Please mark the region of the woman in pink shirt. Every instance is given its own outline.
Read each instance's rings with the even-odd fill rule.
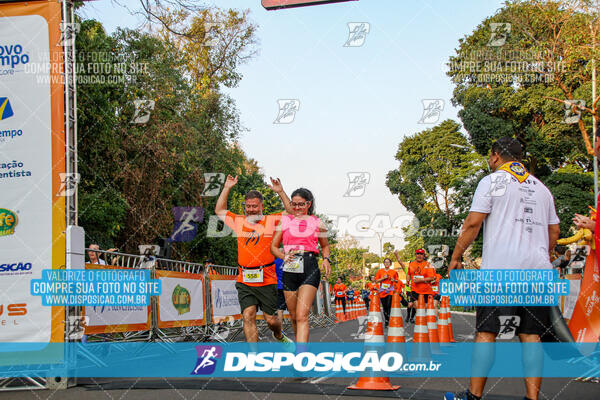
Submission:
[[[319,246],[320,244],[323,257],[323,265],[326,275],[330,274],[329,246],[326,227],[318,217],[314,215],[314,197],[308,189],[301,188],[294,191],[291,195],[293,214],[282,216],[281,223],[277,227],[271,245],[271,252],[274,256],[284,259],[283,276],[283,288],[287,307],[289,311],[297,342],[308,342],[309,334],[308,316],[320,282],[321,275],[318,264]],[[283,252],[279,247],[283,241]]]

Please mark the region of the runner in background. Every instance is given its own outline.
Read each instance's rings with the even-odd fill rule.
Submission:
[[[354,289],[351,287],[350,286],[346,292],[346,302],[352,306],[354,303],[354,294],[355,296]]]
[[[321,277],[318,260],[320,245],[323,258],[322,265],[327,276],[330,274],[331,267],[329,258],[330,252],[326,226],[318,217],[314,215],[315,203],[313,195],[308,189],[300,188],[292,192],[292,199],[293,215],[286,215],[282,217],[281,223],[276,229],[270,248],[272,255],[284,259],[283,276],[284,293],[288,310],[296,336],[296,341],[300,343],[307,343],[309,338],[309,313],[319,286]],[[283,243],[283,252],[278,246]]]
[[[344,314],[346,314],[346,292],[347,288],[345,284],[342,283],[341,278],[337,278],[337,282],[333,287],[333,291],[335,295],[335,299],[336,305],[341,303],[343,310]]]
[[[361,296],[361,291],[356,288],[355,290],[354,288],[354,294],[355,302],[358,302],[358,300]]]
[[[435,276],[436,278],[434,282],[432,282],[432,289],[434,296],[434,305],[437,309],[439,307],[441,299],[441,297],[439,294],[439,283],[443,278],[437,271]]]
[[[280,321],[283,323],[283,316],[284,312],[287,308],[283,291],[283,284],[282,280],[283,274],[283,260],[279,258],[275,258],[275,265],[277,277],[277,290],[278,294],[277,309],[277,315]]]
[[[401,304],[406,307],[408,306],[408,301],[406,300],[405,291],[405,287],[404,283],[400,280],[398,279],[394,286],[394,290],[399,294],[401,300]]]
[[[396,284],[399,280],[397,272],[390,268],[392,264],[391,259],[385,258],[383,262],[384,264],[384,268],[379,269],[375,276],[375,282],[379,284],[379,294],[382,307],[384,314],[386,325],[388,324],[391,310],[392,296]]]
[[[375,278],[372,274],[370,277],[370,281],[366,283],[365,287],[367,291],[367,297],[365,301],[367,309],[368,311],[371,298],[374,294],[378,294],[379,286],[375,281]]]
[[[399,252],[394,250],[394,255],[397,261],[402,268],[405,273],[406,279],[406,285],[402,284],[403,288],[400,292],[402,304],[407,307],[407,311],[406,315],[405,322],[409,322],[411,314],[411,308],[409,307],[409,303],[411,288],[411,283],[408,277],[408,270],[405,264],[401,261],[399,256]]]
[[[418,298],[420,294],[425,295],[425,301],[427,304],[429,295],[434,295],[431,283],[436,280],[436,272],[435,270],[426,259],[425,249],[417,249],[415,255],[416,260],[409,263],[407,278],[411,283],[411,291],[409,297],[408,311],[409,322],[414,323]]]
[[[228,175],[222,191],[215,206],[215,213],[229,227],[236,233],[237,240],[239,272],[235,286],[238,292],[238,299],[242,313],[244,334],[247,342],[254,343],[258,341],[258,333],[256,323],[256,315],[259,308],[263,311],[265,319],[276,340],[288,345],[293,342],[284,335],[281,329],[281,320],[276,316],[277,304],[277,277],[275,267],[274,256],[269,252],[276,225],[280,223],[282,213],[263,216],[264,207],[262,193],[252,190],[245,195],[244,210],[246,215],[237,215],[227,209],[227,201],[230,190],[236,185],[238,178]],[[271,178],[271,187],[279,196],[283,203],[286,210],[291,211],[290,201],[285,193],[279,180]]]
[[[365,286],[360,292],[360,294],[365,304],[367,311],[369,308],[370,299],[369,296],[369,291],[367,287],[368,286],[370,282],[367,282]]]

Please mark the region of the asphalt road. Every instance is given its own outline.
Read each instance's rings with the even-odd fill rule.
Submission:
[[[305,400],[323,398],[334,400],[342,396],[351,396],[355,398],[364,398],[387,397],[401,399],[428,400],[442,400],[446,391],[462,391],[468,386],[468,378],[393,378],[391,383],[402,386],[398,391],[354,391],[346,388],[356,380],[349,378],[317,378],[300,382],[291,378],[234,379],[230,378],[187,378],[93,379],[77,379],[77,385],[65,390],[30,390],[14,392],[0,392],[0,399],[21,400],[30,399],[39,400],[46,399],[85,400],[116,399],[122,400],[183,399],[222,399],[226,400],[257,399],[300,399]],[[571,379],[544,379],[539,399],[559,399],[596,400],[600,399],[600,384],[591,382],[582,382]],[[491,400],[522,400],[524,392],[523,379],[490,378],[488,382],[484,398]],[[344,341],[358,341],[359,323],[355,320],[324,328],[316,328],[311,331],[311,341],[337,342]],[[474,329],[474,315],[453,313],[454,334],[457,341],[472,341]],[[412,325],[406,326],[408,338],[412,336]]]

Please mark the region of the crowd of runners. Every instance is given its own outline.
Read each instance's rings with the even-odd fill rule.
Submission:
[[[401,304],[407,308],[405,322],[410,323],[415,323],[416,302],[420,294],[424,295],[427,302],[430,295],[434,300],[435,307],[439,306],[440,297],[439,292],[439,281],[443,278],[428,260],[424,249],[417,249],[415,253],[415,260],[408,263],[408,267],[399,259],[398,252],[394,253],[398,263],[407,276],[405,280],[400,279],[398,272],[392,268],[392,260],[388,258],[383,259],[383,267],[378,270],[375,275],[370,275],[360,291],[352,287],[348,287],[339,277],[336,283],[330,288],[336,303],[341,305],[345,315],[346,312],[346,304],[352,304],[360,295],[368,310],[371,296],[379,296],[381,305],[385,318],[385,324],[389,324],[392,302],[392,295],[397,292],[401,299]]]
[[[279,180],[271,178],[271,188],[281,197],[285,212],[263,216],[263,195],[254,190],[248,192],[243,203],[244,215],[237,215],[227,210],[227,201],[230,190],[237,182],[237,177],[228,176],[216,206],[216,214],[237,234],[239,273],[236,286],[242,312],[246,341],[257,342],[256,313],[261,308],[275,339],[289,346],[295,345],[282,331],[281,309],[288,308],[297,344],[309,341],[308,316],[323,274],[328,276],[331,271],[326,227],[315,214],[315,200],[311,192],[304,188],[296,189],[289,199]],[[480,181],[475,192],[469,214],[464,222],[448,267],[449,272],[463,266],[462,256],[483,228],[483,245],[481,269],[551,269],[550,254],[554,249],[559,235],[559,221],[555,209],[553,196],[543,183],[529,173],[521,162],[523,153],[520,141],[504,136],[491,144],[488,164],[492,172]],[[424,249],[417,249],[413,260],[407,266],[396,256],[397,261],[406,272],[406,284],[400,279],[389,258],[383,259],[383,266],[361,289],[348,287],[339,279],[331,288],[336,301],[344,307],[360,296],[368,303],[370,294],[379,296],[387,325],[389,321],[392,295],[397,291],[402,297],[402,302],[407,309],[406,322],[414,322],[416,305],[419,294],[439,304],[438,283],[442,278],[427,260]],[[499,332],[501,316],[519,316],[521,320],[516,332],[521,342],[540,342],[540,336],[552,330],[549,307],[526,307],[516,305],[512,307],[481,306],[476,308],[476,342],[494,342]],[[468,391],[447,398],[477,400],[481,398],[486,382],[486,376],[472,377]],[[542,378],[525,375],[526,399],[537,400]],[[579,215],[573,220],[578,227],[595,228],[595,222]],[[540,358],[523,360],[526,371],[539,370]],[[489,369],[493,364],[493,357],[474,354]]]

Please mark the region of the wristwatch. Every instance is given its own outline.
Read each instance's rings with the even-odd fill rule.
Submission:
[[[327,261],[331,262],[329,257],[323,257],[323,260],[327,260]]]

